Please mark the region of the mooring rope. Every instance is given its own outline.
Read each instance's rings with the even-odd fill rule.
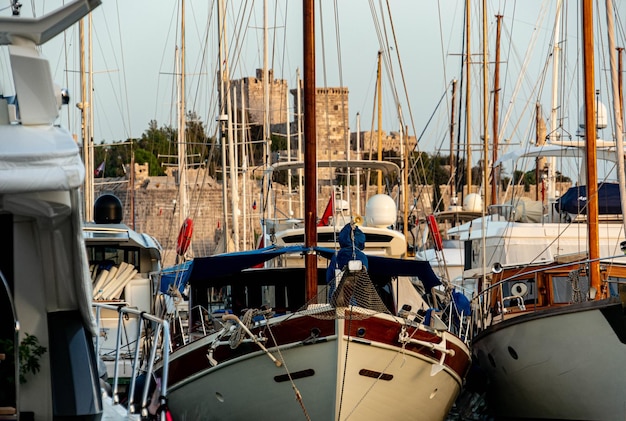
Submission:
[[[269,324],[266,324],[266,328],[273,342],[276,346],[276,350],[280,360],[285,369],[287,375],[295,395],[295,397],[299,404],[307,421],[311,420],[299,390],[295,384],[292,377],[285,360],[276,341],[275,337]]]

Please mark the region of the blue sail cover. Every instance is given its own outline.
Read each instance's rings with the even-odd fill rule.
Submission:
[[[183,263],[166,268],[161,271],[160,284],[159,292],[167,293],[170,286],[174,286],[176,288],[182,293],[188,281],[191,266],[194,261],[185,261]]]
[[[587,214],[587,190],[586,186],[576,186],[570,188],[566,193],[556,200],[555,206],[557,211],[563,211],[572,214]],[[608,214],[622,214],[620,200],[619,185],[614,183],[604,183],[598,185],[598,200],[599,214],[607,215]]]
[[[251,269],[260,264],[286,253],[304,253],[307,249],[303,246],[297,246],[281,247],[271,246],[262,249],[222,254],[196,258],[190,261],[162,270],[160,290],[165,293],[170,285],[176,285],[181,292],[187,283],[207,282],[235,274],[247,269]],[[425,287],[429,289],[440,284],[440,281],[427,261],[397,259],[378,256],[368,256],[368,270],[371,276],[416,276],[421,280]],[[321,256],[331,260],[335,250],[317,247],[313,249]]]

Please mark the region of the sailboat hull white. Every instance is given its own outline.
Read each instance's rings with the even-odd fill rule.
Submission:
[[[448,346],[455,349],[456,356],[447,357],[442,370],[431,376],[432,367],[439,362],[438,352],[416,352],[401,345],[345,336],[346,329],[352,330],[358,325],[373,333],[379,317],[372,317],[364,321],[332,320],[339,334],[320,337],[313,343],[307,344],[303,340],[280,346],[280,352],[275,348],[269,349],[276,358],[285,363],[279,368],[252,343],[253,351],[199,372],[171,385],[169,397],[169,407],[178,419],[261,419],[284,420],[304,419],[331,420],[357,419],[362,420],[444,420],[459,392],[462,383],[461,376],[448,365],[448,358],[454,360],[450,365],[465,370],[469,361],[467,347],[454,338],[447,338]],[[183,348],[172,355],[172,364],[178,359],[190,358],[192,354]],[[201,340],[202,344],[192,343],[193,349],[207,349],[208,341]],[[392,318],[383,321],[386,330]]]
[[[571,305],[558,309],[552,309],[519,316],[489,328],[474,340],[473,349],[481,368],[489,378],[489,405],[496,415],[512,419],[614,420],[626,418],[626,379],[621,368],[626,366],[626,348],[623,324],[624,314],[620,303],[602,301]]]

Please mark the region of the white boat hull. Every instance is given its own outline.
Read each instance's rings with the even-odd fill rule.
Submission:
[[[304,345],[302,341],[280,346],[280,354],[276,348],[268,348],[277,359],[285,362],[279,368],[254,344],[254,351],[198,372],[169,387],[169,407],[179,420],[203,419],[218,420],[261,419],[284,420],[304,419],[321,420],[444,420],[461,389],[462,377],[447,365],[448,356],[441,371],[431,376],[432,365],[438,365],[440,353],[428,351],[422,353],[402,348],[399,343],[392,344],[345,336],[345,327],[349,324],[364,326],[370,331],[374,330],[376,315],[367,322],[340,320],[333,322],[339,334],[319,338],[315,343]],[[456,353],[454,367],[464,367],[470,362],[466,346],[459,340],[445,333],[449,347],[453,342]],[[189,348],[207,348],[210,338],[190,344]],[[178,358],[185,358],[186,347],[172,354],[172,363]],[[293,376],[293,383],[288,379],[287,372]]]
[[[624,328],[613,328],[609,321],[623,324],[623,312],[620,304],[602,302],[591,302],[519,316],[489,328],[474,340],[473,352],[481,368],[489,378],[489,405],[496,415],[513,419],[615,420],[626,420],[626,378],[622,369],[626,366],[626,344],[619,339],[626,340]]]

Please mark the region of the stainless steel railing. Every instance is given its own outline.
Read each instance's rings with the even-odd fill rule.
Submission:
[[[134,397],[138,376],[145,375],[146,379],[144,383],[141,398],[141,416],[147,416],[148,397],[151,380],[155,375],[155,363],[162,360],[161,369],[158,374],[160,380],[159,405],[164,406],[167,402],[167,394],[170,342],[170,333],[169,322],[137,309],[116,305],[94,302],[93,303],[98,331],[101,327],[101,313],[104,309],[118,312],[118,319],[113,382],[112,387],[112,398],[115,404],[120,404],[120,389],[119,362],[127,356],[122,353],[122,349],[131,346],[127,342],[122,341],[122,333],[125,329],[124,320],[132,317],[137,319],[136,341],[132,350],[132,373],[129,387],[127,408],[130,413],[137,413],[135,406]],[[100,341],[99,336],[96,340],[96,355],[100,358]],[[139,343],[143,338],[146,352],[141,352],[142,348]],[[140,369],[140,362],[146,363],[146,369]],[[151,325],[151,330],[146,329],[145,325]]]

